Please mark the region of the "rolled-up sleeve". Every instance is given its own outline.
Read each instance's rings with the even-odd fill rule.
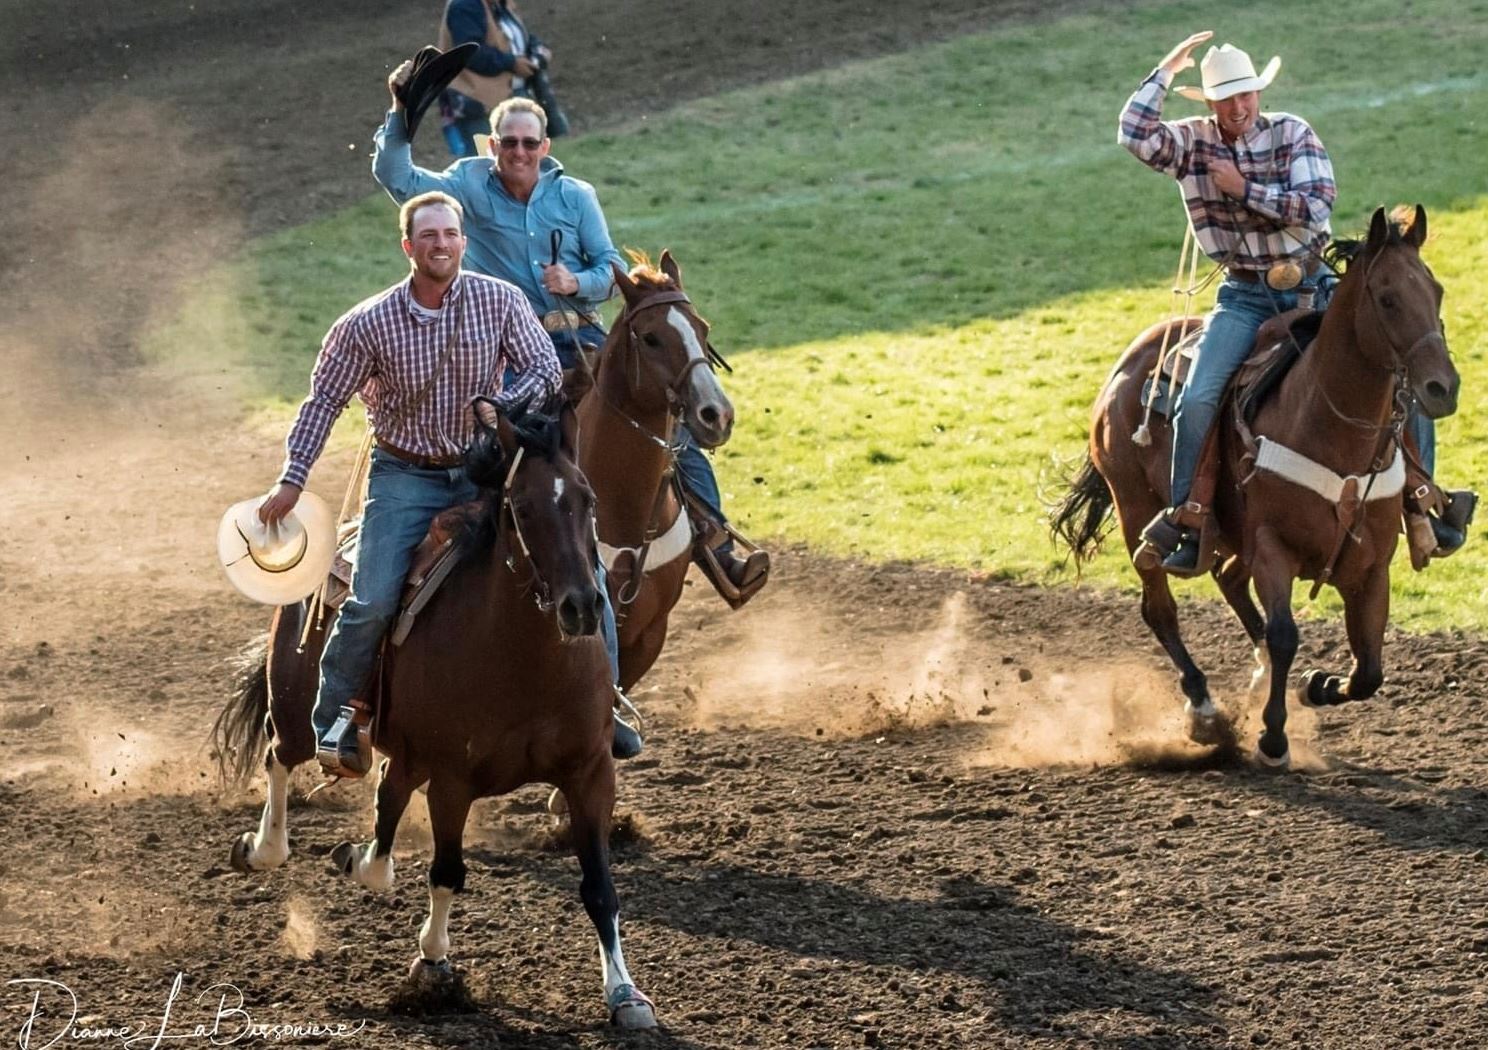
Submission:
[[[351,398],[370,378],[374,370],[373,357],[360,333],[360,315],[347,314],[337,321],[326,335],[312,373],[309,395],[301,405],[286,441],[286,457],[279,480],[304,488],[312,466],[322,451],[333,425]]]

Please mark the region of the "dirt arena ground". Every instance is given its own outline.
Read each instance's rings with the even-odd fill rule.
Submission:
[[[278,451],[240,422],[230,376],[144,367],[131,352],[136,327],[168,305],[176,282],[247,237],[368,192],[362,145],[379,109],[385,64],[426,35],[427,12],[410,3],[332,4],[113,2],[61,43],[53,9],[5,1],[8,106],[0,118],[24,206],[4,213],[4,346],[9,395],[0,400],[0,849],[0,1041],[26,1047],[121,1044],[99,1030],[130,1024],[162,1045],[196,1046],[226,993],[259,1025],[347,1024],[356,1035],[284,1040],[347,1047],[1221,1047],[1476,1048],[1488,1041],[1488,718],[1480,703],[1488,650],[1473,636],[1390,637],[1387,688],[1370,703],[1318,715],[1293,709],[1294,773],[1272,776],[1182,743],[1177,688],[1130,597],[1073,589],[1045,591],[911,566],[859,566],[788,548],[768,591],[736,615],[694,585],[676,616],[669,651],[636,697],[651,721],[647,754],[622,770],[614,866],[629,966],[657,1005],[662,1031],[622,1037],[606,1029],[592,932],[577,895],[578,865],[556,845],[538,787],[477,805],[467,836],[468,891],[457,901],[450,933],[477,1010],[414,1018],[389,1007],[425,913],[428,824],[416,798],[399,837],[395,894],[379,899],[331,873],[330,847],[370,836],[371,786],[340,786],[290,810],[295,854],[281,871],[248,880],[226,868],[229,843],[256,822],[262,790],[223,791],[214,779],[205,731],[228,695],[233,658],[268,622],[222,583],[209,543],[221,507],[265,487]],[[885,3],[753,3],[744,19],[718,5],[583,0],[529,5],[563,56],[588,55],[559,81],[584,127],[621,119],[630,110],[600,86],[634,74],[642,108],[895,47],[1034,10],[953,0],[924,13]],[[1190,638],[1250,747],[1249,653],[1226,611],[1203,602],[1192,607]],[[1346,666],[1341,629],[1307,621],[1299,666]],[[317,471],[318,488],[334,499],[344,458]],[[244,1019],[228,1011],[220,1042]],[[78,998],[75,1030],[62,985]]]

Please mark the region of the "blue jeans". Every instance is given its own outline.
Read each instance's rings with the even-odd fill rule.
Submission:
[[[1297,306],[1298,288],[1286,292],[1271,290],[1259,284],[1244,283],[1227,277],[1220,285],[1215,308],[1206,319],[1195,359],[1178,399],[1174,422],[1170,503],[1175,506],[1188,499],[1202,449],[1229,380],[1250,355],[1260,325],[1278,313]],[[1333,285],[1320,283],[1316,289],[1315,308],[1324,309]]]
[[[337,618],[321,657],[318,693],[312,716],[318,740],[332,727],[340,708],[364,692],[381,641],[397,614],[403,585],[415,550],[437,514],[450,507],[476,499],[479,491],[460,467],[449,469],[421,469],[374,447],[350,593]],[[613,612],[608,600],[601,567],[598,583],[606,602],[601,628],[613,671],[618,677],[618,645]]]
[[[1407,423],[1410,432],[1416,443],[1424,467],[1428,475],[1434,476],[1436,445],[1434,421],[1419,410],[1419,406],[1414,406],[1411,411]]]

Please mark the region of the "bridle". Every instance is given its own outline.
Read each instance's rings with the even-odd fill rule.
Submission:
[[[683,392],[694,370],[705,365],[716,371],[720,368],[731,374],[732,368],[711,343],[705,341],[703,356],[689,359],[672,381],[664,386],[667,410],[667,420],[664,437],[654,433],[598,391],[602,404],[650,441],[675,458],[680,446],[674,440],[677,423],[688,406]],[[630,359],[634,362],[634,369],[625,371],[627,391],[634,400],[640,380],[642,345],[633,325],[636,317],[646,310],[672,304],[692,305],[690,298],[680,290],[667,290],[653,293],[634,304],[629,304],[621,318],[625,323],[625,331]]]

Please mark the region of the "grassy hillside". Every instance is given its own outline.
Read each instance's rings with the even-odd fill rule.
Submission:
[[[1161,314],[1183,225],[1175,188],[1114,145],[1115,118],[1128,93],[1171,45],[1196,28],[1213,28],[1263,61],[1278,47],[1288,50],[1265,105],[1307,115],[1331,151],[1342,187],[1334,227],[1355,230],[1377,203],[1424,201],[1434,234],[1426,256],[1447,286],[1446,320],[1465,385],[1461,413],[1441,427],[1443,479],[1483,486],[1488,464],[1485,448],[1488,198],[1482,195],[1488,2],[1396,4],[1369,0],[1303,43],[1296,33],[1260,33],[1296,17],[1293,7],[1261,2],[1240,19],[1195,21],[1193,5],[1147,4],[1101,18],[1083,16],[979,36],[692,104],[656,120],[560,144],[555,154],[600,189],[618,244],[673,250],[720,346],[739,368],[729,385],[741,413],[736,439],[718,458],[727,499],[745,528],[869,558],[921,558],[1040,581],[1066,578],[1045,535],[1040,502],[1057,488],[1057,460],[1081,453],[1088,407],[1122,343]],[[201,298],[159,333],[160,351],[198,361],[202,337],[248,370],[271,434],[301,394],[322,331],[346,306],[402,275],[390,203],[378,196],[353,210],[267,240],[205,282]],[[1417,578],[1400,562],[1396,619],[1417,626],[1488,625],[1488,548],[1482,542]],[[1090,575],[1111,584],[1133,580],[1120,554],[1107,554]],[[1173,98],[1170,114],[1196,113],[1197,104]]]

